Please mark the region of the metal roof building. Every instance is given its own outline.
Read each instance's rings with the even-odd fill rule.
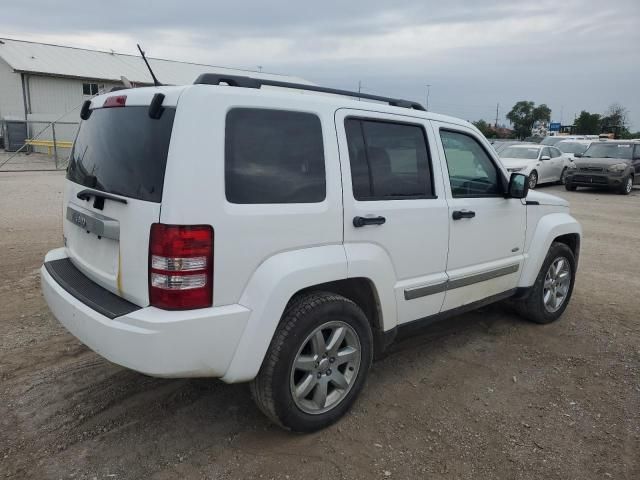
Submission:
[[[11,39],[0,38],[0,121],[13,120],[35,122],[69,121],[79,122],[79,108],[86,99],[100,92],[108,91],[113,87],[122,85],[122,76],[136,85],[152,85],[152,80],[143,60],[140,56],[62,46]],[[300,78],[200,64],[152,58],[147,58],[157,77],[163,84],[190,84],[202,73],[221,73],[301,83],[310,83]],[[72,140],[76,128],[69,127],[58,136],[66,140]]]

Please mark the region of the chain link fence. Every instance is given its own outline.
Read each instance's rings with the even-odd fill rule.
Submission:
[[[76,135],[79,123],[77,122],[22,120],[1,120],[0,125],[0,171],[28,171],[61,170],[66,169],[71,148]]]

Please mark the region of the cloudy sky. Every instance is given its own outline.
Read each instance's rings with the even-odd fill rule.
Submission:
[[[236,0],[232,2],[155,0],[138,7],[133,1],[113,0],[96,4],[59,0],[23,0],[4,4],[0,18],[0,36],[135,54],[135,43],[140,42],[150,56],[218,65],[296,75],[326,86],[357,90],[359,80],[365,92],[406,98],[426,102],[427,84],[431,84],[429,109],[471,120],[495,120],[497,103],[501,122],[514,102],[525,99],[551,106],[553,120],[567,123],[583,109],[601,113],[614,101],[627,107],[632,130],[640,130],[640,0],[538,0],[534,1],[468,0],[390,0],[301,2]]]

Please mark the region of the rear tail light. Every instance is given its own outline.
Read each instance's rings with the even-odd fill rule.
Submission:
[[[211,226],[203,225],[169,225],[154,223],[151,228],[149,254],[149,296],[151,306],[169,310],[182,310],[208,307],[212,305],[213,287],[213,254],[214,234]]]

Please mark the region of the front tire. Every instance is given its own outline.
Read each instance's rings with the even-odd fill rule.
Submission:
[[[370,325],[363,311],[352,301],[342,296],[326,292],[316,292],[302,295],[292,301],[287,308],[277,329],[258,375],[251,384],[252,395],[259,408],[272,420],[284,428],[299,432],[312,432],[333,424],[347,412],[363,388],[373,357],[373,338]]]
[[[623,195],[629,195],[631,192],[633,188],[633,176],[629,176],[624,179],[620,188],[619,193]]]
[[[567,191],[576,191],[578,187],[570,183],[565,183],[565,187]]]
[[[529,175],[529,189],[535,189],[536,185],[537,187],[538,180],[538,176],[537,171],[533,170]]]
[[[530,321],[541,324],[551,323],[559,318],[567,307],[571,297],[575,281],[576,266],[574,254],[566,244],[554,242],[551,246],[534,284],[525,300],[516,301],[515,306],[519,314]]]

